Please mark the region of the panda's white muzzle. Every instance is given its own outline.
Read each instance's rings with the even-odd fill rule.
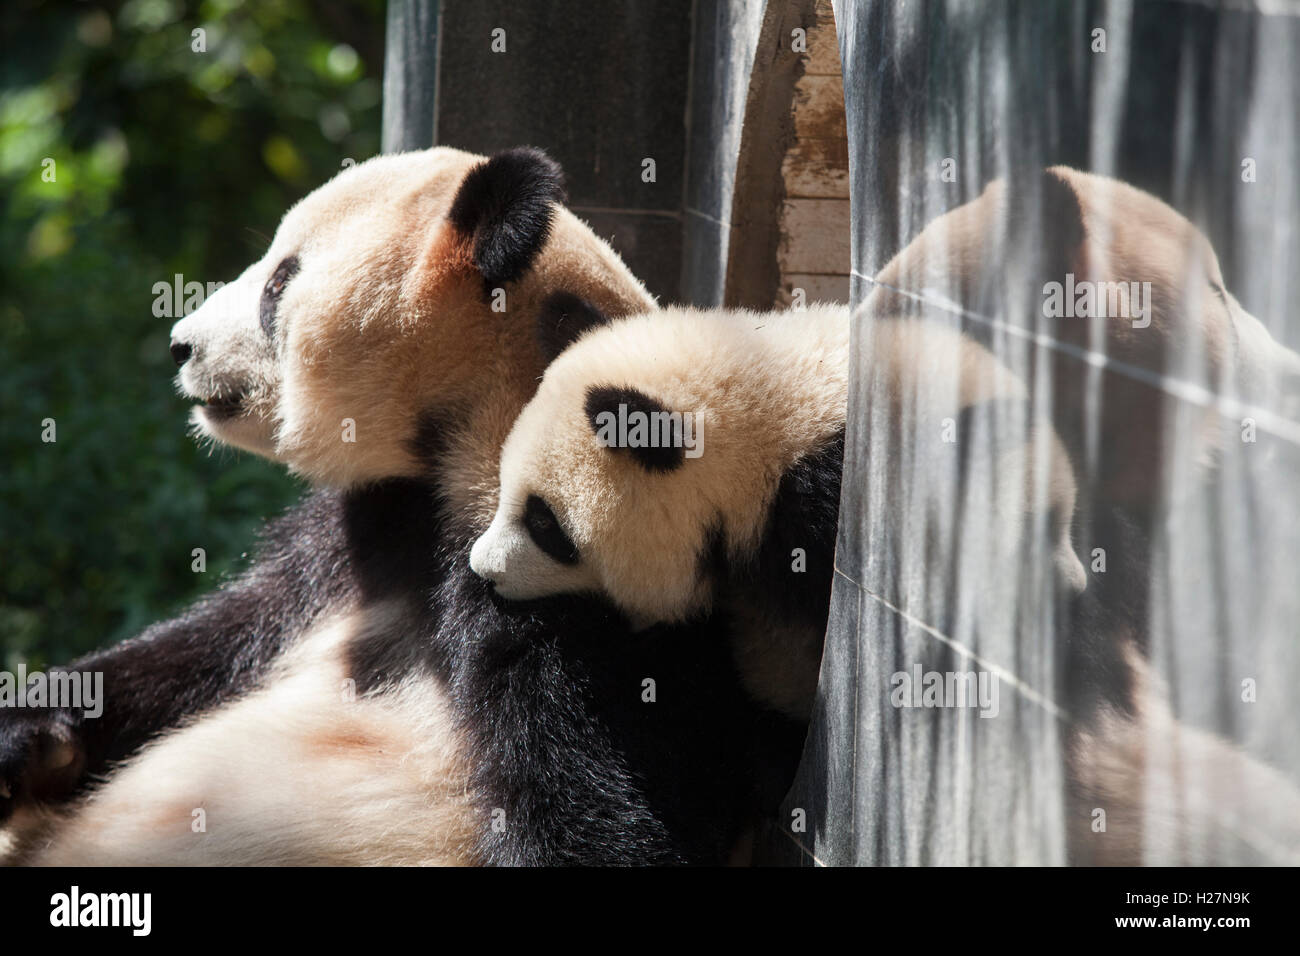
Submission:
[[[488,530],[478,538],[471,549],[470,566],[476,574],[493,584],[498,595],[509,600],[524,600],[580,590],[582,586],[577,569],[558,563],[535,544],[518,521],[507,517],[503,509],[497,514]]]
[[[221,287],[196,310],[175,323],[171,331],[172,352],[180,367],[176,382],[182,396],[204,404],[194,410],[193,420],[200,430],[212,437],[263,454],[271,454],[271,423],[263,418],[278,375],[273,345],[261,329],[257,314],[261,285],[256,264],[233,282]]]

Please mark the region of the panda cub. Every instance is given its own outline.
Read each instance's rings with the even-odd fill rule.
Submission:
[[[849,379],[849,312],[841,306],[815,306],[801,313],[705,312],[677,308],[606,323],[595,309],[561,294],[545,305],[579,325],[596,326],[554,361],[502,447],[499,505],[492,523],[471,549],[471,566],[502,598],[519,600],[572,591],[606,595],[636,626],[687,621],[721,608],[736,623],[734,652],[747,689],[756,699],[795,718],[807,718],[815,690],[831,589]],[[975,342],[936,323],[880,321],[872,330],[872,358],[887,373],[898,413],[958,419],[991,402],[1027,402],[1024,385]],[[1054,561],[1063,580],[1082,591],[1085,574],[1069,540],[1076,485],[1062,445],[1049,427],[1045,436]],[[1037,459],[1033,439],[999,455],[996,467],[1027,478]],[[1027,509],[1024,497],[1007,502],[1007,516],[1021,519]],[[1021,496],[1030,481],[1005,483]]]

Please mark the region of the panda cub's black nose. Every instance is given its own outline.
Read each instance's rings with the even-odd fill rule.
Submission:
[[[187,361],[192,354],[192,348],[189,344],[182,342],[172,341],[170,345],[170,353],[176,365],[181,366]]]

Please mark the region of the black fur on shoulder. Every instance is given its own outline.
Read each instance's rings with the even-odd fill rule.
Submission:
[[[611,416],[616,431],[624,416],[644,415],[646,424],[644,431],[645,444],[619,444],[618,440],[605,446],[618,453],[627,453],[648,472],[668,472],[682,466],[685,461],[685,450],[680,432],[666,427],[656,430],[655,423],[668,421],[657,416],[672,416],[668,408],[653,398],[634,388],[609,386],[590,386],[587,391],[584,408],[592,431],[600,438],[612,422],[603,416]]]
[[[559,165],[539,149],[520,147],[497,153],[472,169],[459,187],[449,213],[449,219],[460,232],[473,240],[473,258],[488,287],[516,280],[526,273],[548,238],[554,217],[555,205],[564,202],[563,175]]]
[[[81,711],[33,710],[0,713],[0,782],[14,792],[9,800],[0,799],[0,819],[13,804],[33,800],[56,802],[76,795],[92,780],[163,732],[254,689],[273,661],[327,609],[354,600],[373,601],[394,595],[411,596],[416,603],[430,572],[431,557],[423,542],[436,533],[433,489],[417,481],[392,481],[351,493],[319,491],[268,525],[249,567],[172,619],[151,626],[136,638],[77,659],[66,670],[103,673],[103,713],[95,720],[84,719]],[[67,744],[73,751],[73,763],[57,768],[43,768],[38,756],[57,744]]]
[[[439,558],[443,573],[426,606],[430,615],[421,639],[385,632],[359,638],[349,652],[359,687],[378,688],[384,677],[422,668],[449,687],[462,736],[468,743],[473,792],[479,795],[479,856],[483,863],[501,865],[620,865],[721,863],[758,808],[765,767],[776,764],[791,774],[800,739],[776,729],[741,692],[720,620],[635,633],[617,611],[594,599],[566,597],[511,603],[496,598],[488,584],[469,571],[467,551],[447,548]],[[654,681],[654,702],[646,701],[646,679]],[[504,810],[503,826],[494,826],[492,812]]]
[[[794,463],[781,478],[769,512],[760,547],[751,562],[732,569],[742,582],[746,594],[751,593],[764,607],[767,615],[788,625],[824,628],[828,617],[834,562],[844,450],[844,430]],[[795,570],[795,549],[802,549],[805,565],[802,571]]]
[[[425,474],[434,475],[438,474],[443,464],[443,459],[449,444],[449,431],[447,421],[456,417],[461,409],[450,412],[446,409],[424,409],[418,417],[415,433],[407,442],[408,448],[424,469]]]
[[[149,629],[141,637],[76,662],[73,668],[104,671],[106,700],[102,718],[69,726],[57,712],[0,712],[0,761],[20,784],[14,799],[65,800],[153,737],[257,686],[272,662],[330,606],[386,606],[348,644],[347,663],[361,693],[379,693],[408,674],[423,672],[447,686],[468,753],[481,821],[479,853],[482,863],[624,865],[721,862],[759,808],[765,779],[789,779],[802,737],[755,708],[740,689],[720,619],[636,633],[612,608],[576,597],[513,605],[499,601],[469,568],[467,547],[450,547],[434,488],[417,480],[392,480],[347,492],[320,492],[271,525],[254,566],[177,618]],[[71,735],[82,755],[73,779],[57,781],[66,791],[41,790],[53,777],[33,778],[30,764]],[[492,809],[505,810],[505,830],[493,829]],[[655,702],[643,700],[646,679],[654,680]]]
[[[551,294],[542,304],[536,321],[535,332],[545,363],[549,365],[553,360],[586,331],[607,324],[610,318],[585,299],[569,292],[560,291]]]

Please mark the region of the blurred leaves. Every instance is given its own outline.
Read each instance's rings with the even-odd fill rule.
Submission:
[[[174,393],[167,346],[172,319],[152,316],[153,285],[181,273],[187,281],[229,280],[260,254],[282,214],[302,195],[337,172],[345,158],[361,159],[378,151],[383,2],[335,4],[282,0],[129,0],[123,4],[6,3],[0,16],[4,55],[0,67],[0,667],[24,657],[41,667],[131,635],[216,585],[251,547],[259,523],[292,502],[300,491],[280,468],[250,456],[197,446],[187,434],[187,404]],[[208,572],[191,572],[191,551],[206,549]],[[44,419],[55,419],[57,442],[41,442]]]

